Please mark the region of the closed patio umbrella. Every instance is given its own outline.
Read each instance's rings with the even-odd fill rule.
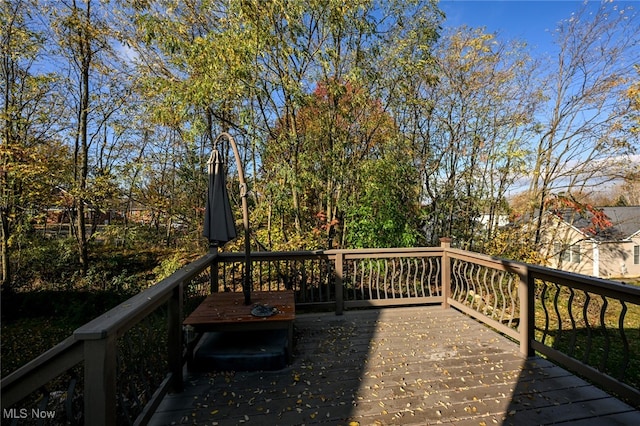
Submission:
[[[217,149],[213,150],[207,163],[208,167],[208,188],[203,235],[209,240],[210,246],[215,247],[223,245],[237,236],[235,224],[227,191],[224,167],[221,155]]]
[[[251,271],[250,248],[250,236],[247,197],[247,187],[238,149],[234,139],[227,133],[221,133],[214,142],[214,149],[208,161],[209,183],[207,202],[205,212],[203,235],[209,239],[210,247],[217,247],[235,238],[237,234],[226,187],[224,165],[221,155],[216,148],[219,141],[224,137],[230,142],[237,165],[240,188],[240,194],[242,202],[243,220],[245,239],[244,243],[245,249],[245,275],[243,281],[244,300],[246,305],[251,304]]]

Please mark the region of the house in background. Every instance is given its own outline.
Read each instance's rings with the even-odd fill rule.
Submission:
[[[604,278],[629,278],[640,277],[640,206],[634,207],[605,207],[596,212],[568,210],[547,213],[544,219],[542,237],[547,248],[546,256],[549,260],[549,266],[559,269]]]

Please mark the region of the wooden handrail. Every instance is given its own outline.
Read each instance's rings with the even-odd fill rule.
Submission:
[[[566,272],[535,265],[527,265],[529,273],[535,278],[551,281],[585,291],[590,291],[608,297],[640,305],[640,287],[594,277],[587,276],[570,272]]]

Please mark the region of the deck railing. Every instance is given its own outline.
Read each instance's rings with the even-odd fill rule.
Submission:
[[[445,239],[441,247],[400,249],[337,250],[294,252],[260,252],[251,254],[253,290],[277,291],[287,289],[295,291],[297,309],[332,309],[338,314],[349,308],[434,304],[455,308],[481,321],[519,343],[521,352],[528,357],[537,352],[573,370],[629,401],[640,401],[640,288],[613,282],[490,257],[452,248]],[[3,417],[19,418],[27,406],[28,413],[55,413],[56,419],[75,424],[146,424],[167,391],[180,391],[187,344],[191,336],[183,330],[182,321],[211,291],[241,291],[244,257],[242,253],[207,254],[153,286],[76,330],[71,337],[5,378],[1,382]]]
[[[386,249],[331,250],[307,252],[265,252],[251,253],[253,291],[295,290],[296,308],[324,308],[335,309],[339,315],[345,309],[372,306],[395,306],[413,304],[442,302],[441,267],[442,248],[398,248]],[[212,284],[212,291],[241,291],[244,268],[244,257],[242,253],[220,253],[216,260],[218,272]]]
[[[481,321],[520,343],[521,353],[530,356],[538,353],[584,377],[640,408],[640,287],[537,266],[493,258],[484,255],[449,248],[444,255],[449,259],[444,269],[450,269],[450,285],[445,289],[450,293],[444,302]]]
[[[146,424],[168,390],[180,391],[183,384],[184,345],[182,327],[183,316],[195,308],[210,290],[210,267],[216,255],[206,255],[179,270],[165,279],[77,329],[69,338],[1,380],[3,424],[20,420],[26,423],[35,423],[36,419],[55,418],[55,424],[113,425]]]

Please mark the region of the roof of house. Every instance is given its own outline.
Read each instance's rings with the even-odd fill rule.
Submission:
[[[579,230],[589,237],[599,241],[615,241],[627,239],[640,232],[640,206],[635,206],[631,207],[606,207],[596,210],[602,210],[608,223],[604,224],[601,222],[594,221],[595,215],[590,211],[579,212],[569,209],[565,210],[559,215],[563,220]]]

